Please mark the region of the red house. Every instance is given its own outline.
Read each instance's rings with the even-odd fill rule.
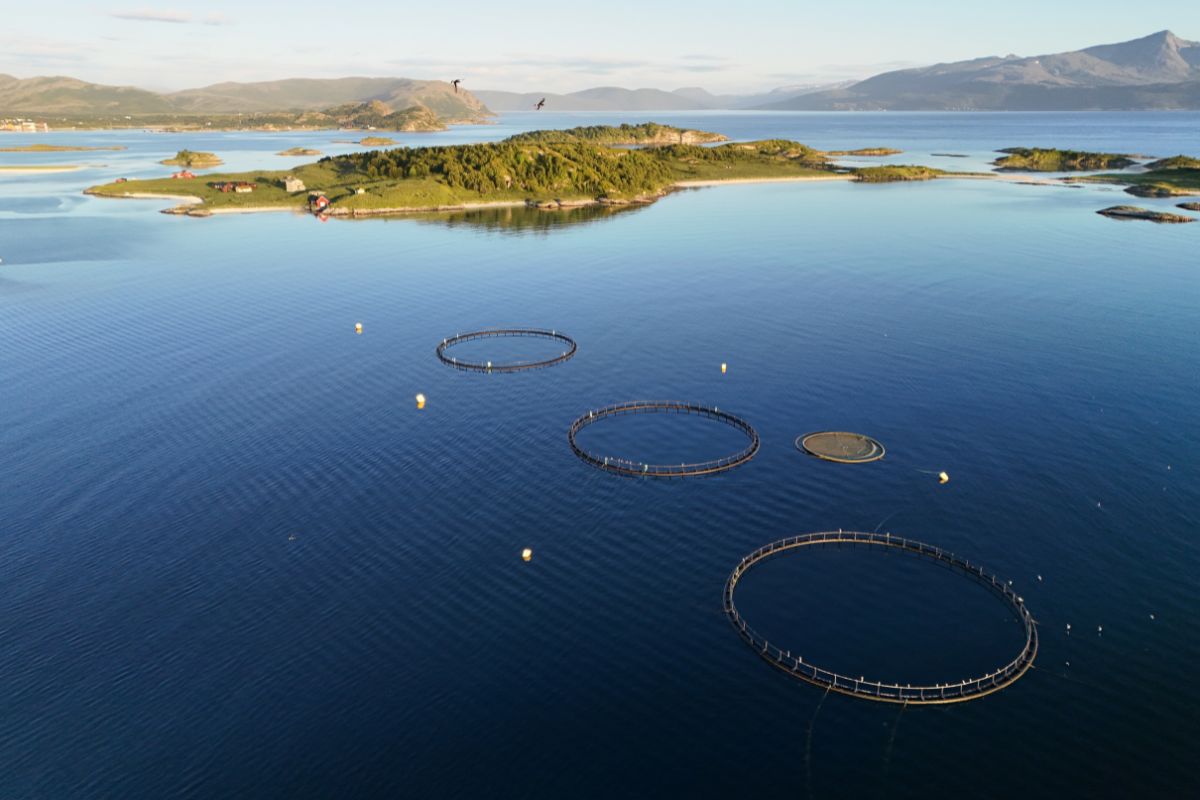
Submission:
[[[185,169],[178,172],[172,174],[172,179],[185,179],[194,178],[197,176],[189,170]]]

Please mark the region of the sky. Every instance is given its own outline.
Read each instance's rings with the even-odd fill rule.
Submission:
[[[0,72],[20,77],[67,75],[88,81],[163,90],[190,88],[228,80],[251,81],[301,77],[386,76],[447,80],[460,77],[467,88],[559,93],[597,86],[676,88],[696,85],[714,92],[751,92],[798,84],[816,84],[863,78],[887,70],[992,55],[1038,55],[1127,40],[1168,28],[1185,39],[1200,40],[1200,0],[1158,0],[1131,11],[1128,3],[1111,0],[1007,0],[996,15],[984,15],[985,5],[964,0],[859,0],[853,4],[794,0],[755,0],[749,3],[663,0],[584,2],[493,0],[339,2],[335,0],[171,0],[167,2],[101,0],[0,0]]]

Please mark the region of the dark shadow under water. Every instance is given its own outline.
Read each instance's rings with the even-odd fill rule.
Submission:
[[[556,230],[608,220],[614,217],[644,209],[645,205],[617,206],[592,205],[548,210],[515,206],[432,213],[409,216],[419,222],[439,224],[452,228],[477,228],[504,234],[522,234],[529,233],[548,234]]]

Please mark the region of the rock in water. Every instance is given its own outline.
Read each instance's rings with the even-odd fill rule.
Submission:
[[[1178,214],[1154,211],[1134,206],[1121,205],[1100,210],[1096,213],[1115,219],[1132,219],[1145,220],[1160,223],[1182,223],[1195,222],[1194,218]]]

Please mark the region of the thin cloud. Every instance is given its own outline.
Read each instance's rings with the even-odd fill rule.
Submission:
[[[169,10],[140,9],[140,10],[112,12],[110,16],[124,20],[157,22],[179,24],[186,24],[192,21],[191,15],[185,12]]]
[[[140,9],[136,10],[112,12],[109,16],[122,20],[152,22],[176,24],[199,24],[217,26],[229,24],[231,20],[219,13],[210,14],[201,19],[193,17],[191,13],[178,10],[166,9],[162,10],[148,9]]]

